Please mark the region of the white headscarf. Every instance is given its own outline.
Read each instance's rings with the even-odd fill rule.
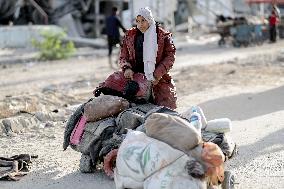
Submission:
[[[156,26],[154,18],[150,9],[148,8],[150,7],[146,7],[140,9],[137,14],[136,17],[139,15],[145,18],[148,22],[150,26],[149,27],[144,33],[143,52],[144,72],[147,79],[148,80],[153,81],[154,79],[153,73],[155,69],[156,60],[158,47],[157,40]]]

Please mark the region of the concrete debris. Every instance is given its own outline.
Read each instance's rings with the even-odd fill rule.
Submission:
[[[8,133],[12,132],[15,133],[20,133],[22,132],[24,128],[22,124],[20,123],[18,119],[13,118],[10,118],[2,120],[2,122],[5,128],[7,134]]]
[[[47,122],[45,121],[51,120],[51,116],[48,114],[46,114],[42,112],[37,112],[36,111],[35,116],[38,120],[42,122]]]
[[[81,47],[85,47],[87,46],[97,48],[104,48],[108,45],[107,44],[106,40],[105,40],[101,38],[95,39],[84,38],[80,37],[67,37],[62,41],[72,41],[76,46]]]
[[[3,136],[6,132],[5,126],[4,126],[2,122],[0,122],[0,136]]]
[[[0,136],[2,135],[6,135],[12,133],[17,133],[15,134],[21,133],[26,129],[31,129],[48,128],[58,126],[57,122],[62,122],[66,121],[67,117],[66,112],[67,111],[59,110],[55,112],[46,113],[42,112],[37,112],[33,114],[27,114],[13,117],[7,118],[0,120]]]

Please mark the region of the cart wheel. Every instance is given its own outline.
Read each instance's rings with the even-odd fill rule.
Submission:
[[[90,156],[88,155],[86,155],[82,154],[81,157],[79,166],[79,170],[83,173],[90,173],[94,172],[92,170],[92,161]]]
[[[224,181],[222,183],[222,189],[234,189],[234,185],[235,181],[234,175],[229,171],[225,171],[224,174]]]

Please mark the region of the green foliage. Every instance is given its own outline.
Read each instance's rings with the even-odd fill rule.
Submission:
[[[43,60],[54,60],[65,59],[71,56],[76,50],[76,49],[73,42],[69,41],[70,42],[63,42],[63,38],[67,35],[63,32],[57,32],[45,31],[41,33],[42,38],[43,36],[43,41],[39,41],[35,39],[32,39],[32,45],[36,48],[40,50],[40,59]]]

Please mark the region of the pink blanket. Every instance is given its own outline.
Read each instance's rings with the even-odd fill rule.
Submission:
[[[78,145],[81,139],[81,137],[84,131],[85,126],[87,121],[86,122],[86,118],[83,114],[82,116],[78,122],[77,123],[75,127],[72,132],[70,139],[70,143],[74,145]]]

